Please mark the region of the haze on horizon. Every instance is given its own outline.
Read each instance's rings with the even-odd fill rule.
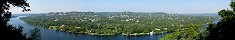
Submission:
[[[56,12],[61,12],[76,11],[80,11],[85,12],[89,11],[96,12],[122,12],[126,11],[137,12],[158,12],[175,13],[217,13],[219,10],[224,9],[231,8],[228,5],[230,4],[230,0],[28,0],[27,2],[29,3],[31,7],[30,8],[32,11],[25,13],[39,13]],[[12,8],[11,12],[16,13],[24,13],[20,11],[23,9],[17,8]]]

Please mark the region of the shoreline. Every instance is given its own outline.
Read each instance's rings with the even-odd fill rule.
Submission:
[[[81,32],[76,32],[68,31],[60,30],[56,30],[59,31],[68,32],[78,34],[85,34],[98,36],[103,36],[101,35],[108,36],[118,35],[129,36],[138,36],[151,35],[163,34],[165,33],[156,33],[152,34],[148,33],[135,33],[129,34],[123,33],[111,34],[101,34],[93,33]],[[48,30],[52,30],[54,29],[50,29]]]

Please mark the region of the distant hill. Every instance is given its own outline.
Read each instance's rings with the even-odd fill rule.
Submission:
[[[219,16],[218,13],[200,13],[196,14],[182,14],[180,15],[192,16]]]

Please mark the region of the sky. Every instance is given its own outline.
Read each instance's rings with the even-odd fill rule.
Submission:
[[[72,11],[85,12],[89,11],[96,12],[122,12],[126,11],[137,12],[158,12],[175,13],[216,13],[220,10],[222,9],[226,9],[230,8],[229,5],[231,0],[30,0],[26,1],[30,4],[30,7],[28,7],[32,10],[29,12],[20,12],[23,10],[20,8],[16,7],[12,7],[10,11],[14,13],[40,13],[55,12],[67,12]]]

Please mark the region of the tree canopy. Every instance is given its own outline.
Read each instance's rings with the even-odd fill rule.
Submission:
[[[234,40],[234,37],[232,36],[235,36],[235,31],[234,33],[235,29],[234,30],[235,26],[234,23],[235,25],[235,15],[234,17],[235,13],[234,15],[235,7],[235,2],[231,2],[231,3],[230,7],[234,10],[227,10],[229,9],[226,10],[224,9],[218,12],[219,14],[217,15],[220,15],[223,19],[219,22],[216,24],[210,24],[207,30],[208,30],[209,33],[208,36],[204,39],[209,40],[228,40],[226,39],[232,40],[233,39]]]
[[[9,12],[10,8],[13,7],[19,7],[24,9],[22,10],[23,12],[28,11],[29,11],[31,10],[26,8],[31,6],[29,6],[29,3],[26,3],[26,0],[0,0],[0,8],[1,6],[0,13],[0,40],[27,40],[26,36],[23,34],[22,33],[23,29],[22,31],[22,27],[18,28],[13,27],[13,26],[8,24],[7,22],[10,20],[11,16],[11,12]]]

